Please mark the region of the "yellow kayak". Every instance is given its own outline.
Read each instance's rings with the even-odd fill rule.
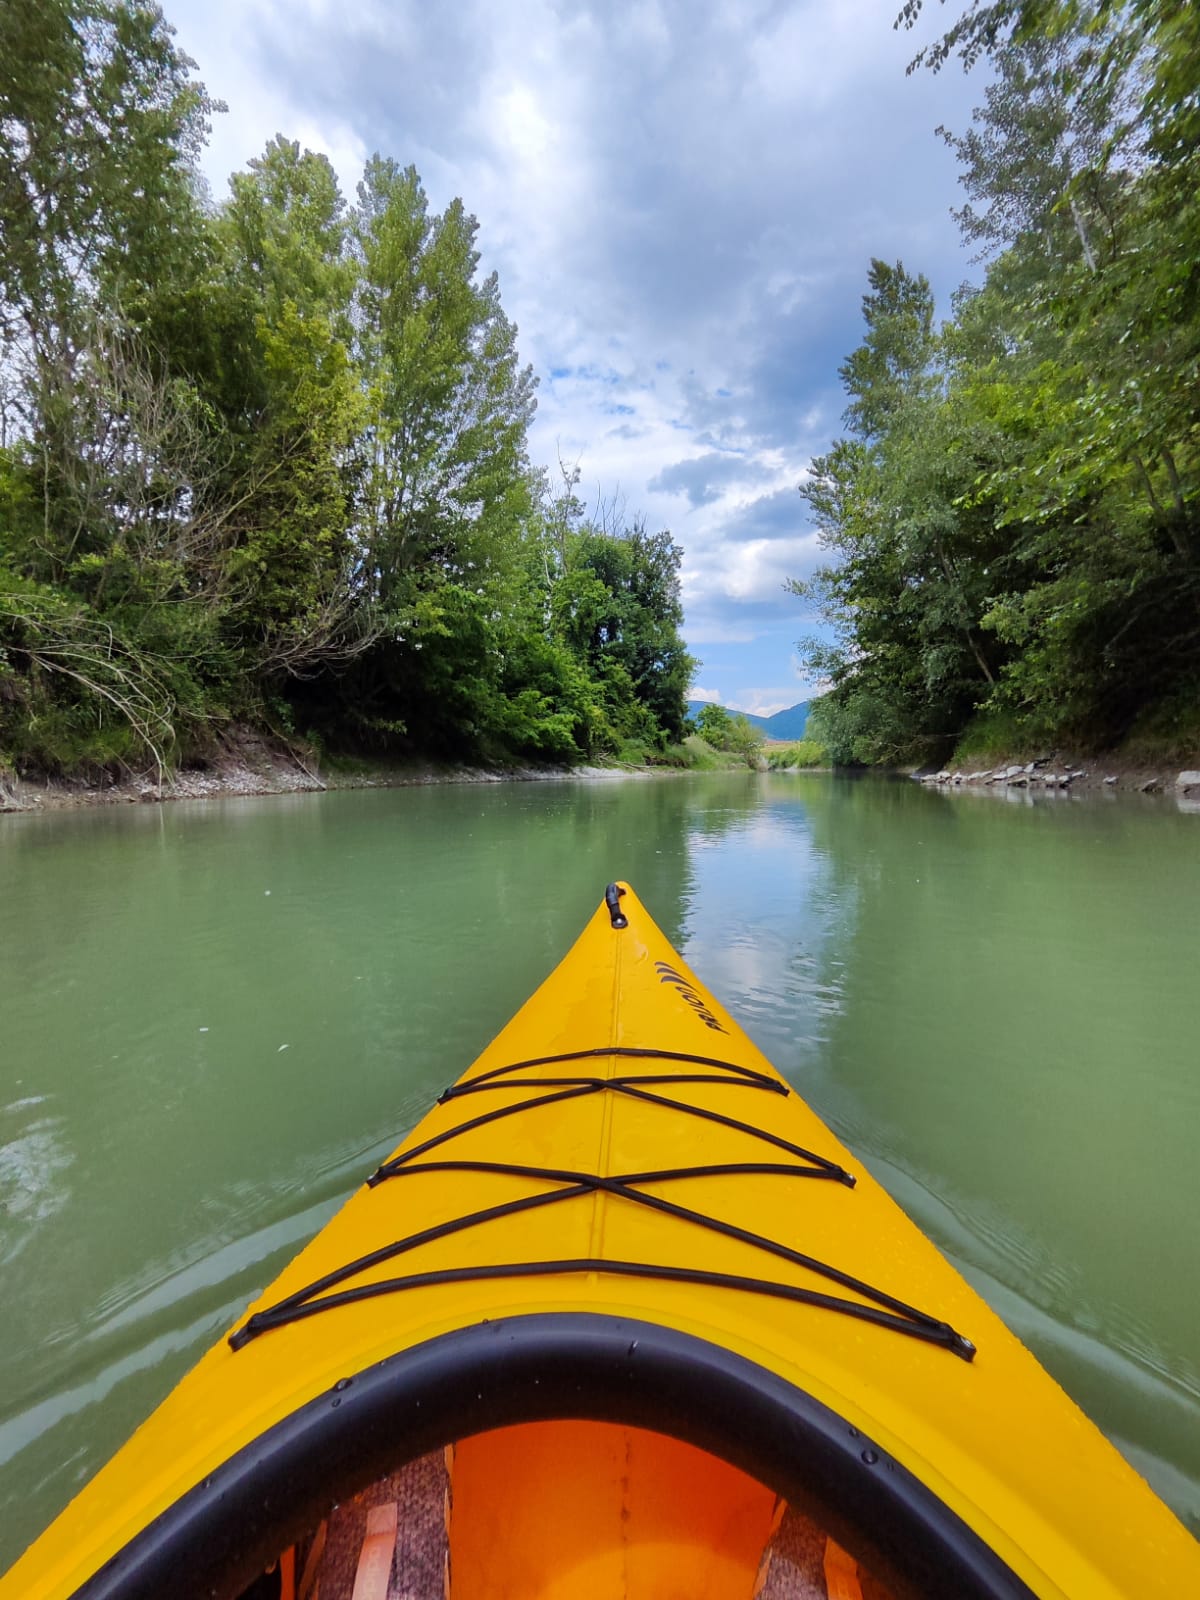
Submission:
[[[0,1581],[0,1600],[220,1595],[258,1600],[798,1600],[911,1600],[912,1596],[1102,1599],[1200,1596],[1200,1545],[788,1085],[675,953],[628,887],[615,885],[553,974],[390,1157]]]

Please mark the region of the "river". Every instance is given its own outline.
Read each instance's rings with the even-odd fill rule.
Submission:
[[[910,783],[737,773],[644,780],[442,786],[0,817],[0,1567],[1,1571],[476,1053],[560,957],[614,876],[630,879],[668,936],[783,1071],[1196,1531],[1200,1532],[1200,1005],[1197,996],[1200,818],[1164,811],[1162,802],[1096,797],[1010,806],[992,794],[934,794]]]

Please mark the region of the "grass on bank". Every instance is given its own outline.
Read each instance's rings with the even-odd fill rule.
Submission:
[[[623,766],[646,766],[682,770],[708,770],[741,764],[715,751],[695,734],[687,735],[681,743],[669,744],[663,749],[648,741],[634,739],[626,740],[617,752],[615,758],[617,764]]]
[[[689,733],[680,744],[668,745],[664,751],[641,741],[627,741],[618,752],[617,760],[622,765],[663,767],[695,771],[735,770],[747,767],[758,770],[789,771],[819,768],[829,765],[828,751],[815,740],[801,740],[786,744],[768,746],[758,743],[744,749],[720,749],[709,743],[699,733]]]
[[[768,747],[763,751],[769,771],[807,770],[829,766],[829,755],[825,747],[815,740],[802,739],[789,744]]]
[[[1028,760],[1044,753],[1042,745],[1016,717],[1004,713],[991,712],[977,714],[967,726],[945,763],[952,767],[973,763],[995,764],[1005,758]]]
[[[1149,764],[1165,762],[1192,765],[1200,753],[1200,690],[1193,695],[1179,696],[1163,702],[1137,719],[1121,746],[1121,753],[1128,759]]]
[[[1101,749],[1083,732],[1074,737],[1067,731],[1060,731],[1051,738],[1033,732],[1015,716],[994,712],[978,714],[966,728],[945,764],[951,768],[981,763],[992,767],[1006,760],[1025,761],[1048,755],[1056,749],[1069,749],[1082,756],[1106,756],[1145,766],[1187,764],[1200,753],[1200,693],[1171,698],[1157,705],[1137,719],[1121,742]]]

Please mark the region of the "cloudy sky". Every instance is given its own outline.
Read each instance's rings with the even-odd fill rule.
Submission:
[[[416,166],[436,209],[458,194],[478,218],[484,267],[499,271],[503,302],[541,383],[531,451],[542,466],[580,465],[583,492],[670,530],[683,550],[687,643],[702,662],[695,693],[766,713],[808,697],[793,644],[811,625],[782,582],[811,572],[820,556],[797,488],[811,459],[837,434],[843,402],[836,368],[860,337],[860,300],[872,254],[927,272],[945,312],[949,294],[970,269],[948,209],[959,200],[954,163],[934,127],[964,128],[983,87],[956,69],[906,78],[905,63],[948,15],[935,5],[918,35],[894,33],[895,0],[340,0],[164,0],[180,42],[229,113],[217,120],[206,166],[215,193],[278,132],[329,155],[351,200],[364,159],[376,150]]]

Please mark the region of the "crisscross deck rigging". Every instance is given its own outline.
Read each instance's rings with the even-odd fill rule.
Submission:
[[[825,1309],[945,1347],[970,1361],[975,1347],[948,1324],[834,1266],[784,1244],[645,1190],[647,1186],[703,1177],[751,1174],[834,1181],[852,1189],[856,1179],[841,1165],[754,1124],[657,1092],[669,1084],[701,1084],[789,1095],[789,1088],[775,1077],[724,1059],[645,1047],[599,1046],[509,1063],[457,1083],[440,1095],[439,1104],[497,1090],[538,1089],[547,1091],[469,1118],[384,1162],[368,1180],[370,1188],[397,1178],[452,1172],[491,1173],[555,1186],[457,1216],[393,1241],[348,1262],[252,1316],[228,1340],[235,1350],[274,1328],[351,1303],[428,1286],[577,1273],[597,1273],[698,1284],[758,1294]],[[453,1267],[339,1287],[359,1275],[432,1242],[499,1220],[600,1192],[727,1237],[796,1266],[862,1297],[855,1300],[769,1279],[673,1265],[586,1257]],[[739,1131],[794,1158],[790,1161],[713,1163],[613,1175],[509,1162],[421,1158],[484,1125],[570,1099],[606,1092],[624,1095]],[[675,1062],[698,1071],[623,1072],[608,1077],[582,1073],[534,1077],[516,1076],[532,1070],[597,1059]]]

